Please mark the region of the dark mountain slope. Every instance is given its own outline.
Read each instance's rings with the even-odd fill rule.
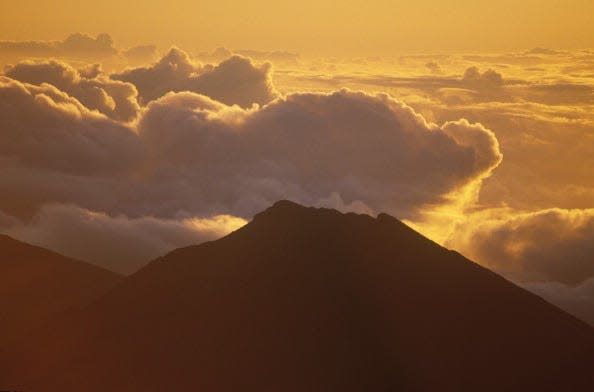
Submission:
[[[77,260],[71,259],[45,249],[21,242],[0,234],[0,349],[9,341],[45,321],[48,317],[65,312],[70,309],[87,305],[91,300],[99,297],[115,286],[122,278],[114,273]]]
[[[594,387],[594,332],[591,327],[454,252],[442,248],[386,214],[375,219],[368,216],[339,213],[333,210],[307,208],[281,201],[259,215],[247,226],[220,240],[177,250],[156,260],[93,305],[14,348],[8,361],[0,362],[0,369],[6,369],[0,387],[37,391],[359,391],[587,391]]]

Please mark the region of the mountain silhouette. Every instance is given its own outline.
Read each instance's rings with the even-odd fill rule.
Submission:
[[[109,291],[122,278],[117,274],[83,262],[71,259],[48,250],[21,242],[4,235],[0,235],[0,350],[11,339],[49,318],[73,308],[80,308]]]
[[[284,200],[255,216],[249,224],[217,241],[179,249],[157,259],[81,311],[51,323],[1,354],[0,387],[30,391],[367,391],[590,391],[594,386],[594,331],[591,327],[457,253],[441,247],[385,213],[375,218],[327,209],[307,208]]]

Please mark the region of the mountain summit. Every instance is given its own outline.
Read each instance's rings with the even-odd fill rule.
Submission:
[[[255,216],[251,223],[219,240],[176,250],[150,263],[99,300],[77,314],[54,323],[15,348],[0,361],[0,387],[34,391],[312,391],[586,391],[594,387],[594,330],[589,326],[455,252],[440,247],[392,217],[381,213],[377,218],[327,209],[308,208],[284,200]]]

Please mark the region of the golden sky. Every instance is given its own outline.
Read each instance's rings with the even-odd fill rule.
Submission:
[[[462,0],[451,2],[432,0],[398,1],[378,0],[374,1],[352,0],[337,1],[319,0],[283,1],[258,0],[243,2],[224,0],[212,2],[147,0],[143,1],[125,1],[107,0],[99,2],[64,0],[33,0],[17,2],[4,2],[0,7],[0,36],[2,40],[37,40],[60,39],[72,32],[95,34],[109,32],[119,44],[131,46],[146,42],[165,47],[175,44],[191,50],[208,49],[218,46],[270,50],[293,50],[303,54],[364,55],[387,55],[399,51],[500,50],[525,49],[537,46],[571,49],[594,47],[594,2],[587,0],[515,0],[484,1]]]

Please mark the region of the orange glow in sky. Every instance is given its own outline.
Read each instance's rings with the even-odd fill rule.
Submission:
[[[259,0],[244,2],[224,0],[213,2],[147,0],[143,1],[123,1],[110,0],[95,2],[64,0],[36,0],[16,3],[4,2],[0,7],[0,35],[3,40],[36,40],[61,39],[71,32],[85,32],[93,35],[108,31],[118,43],[130,46],[147,41],[165,47],[175,44],[190,49],[209,49],[218,46],[267,50],[292,50],[306,54],[359,55],[389,55],[398,51],[451,50],[497,50],[524,49],[536,46],[572,49],[594,46],[594,2],[586,0],[527,0],[518,2],[513,0],[487,1],[462,0],[454,2],[431,0],[402,1],[398,0],[363,1],[359,0],[332,1],[324,0],[281,1]]]

